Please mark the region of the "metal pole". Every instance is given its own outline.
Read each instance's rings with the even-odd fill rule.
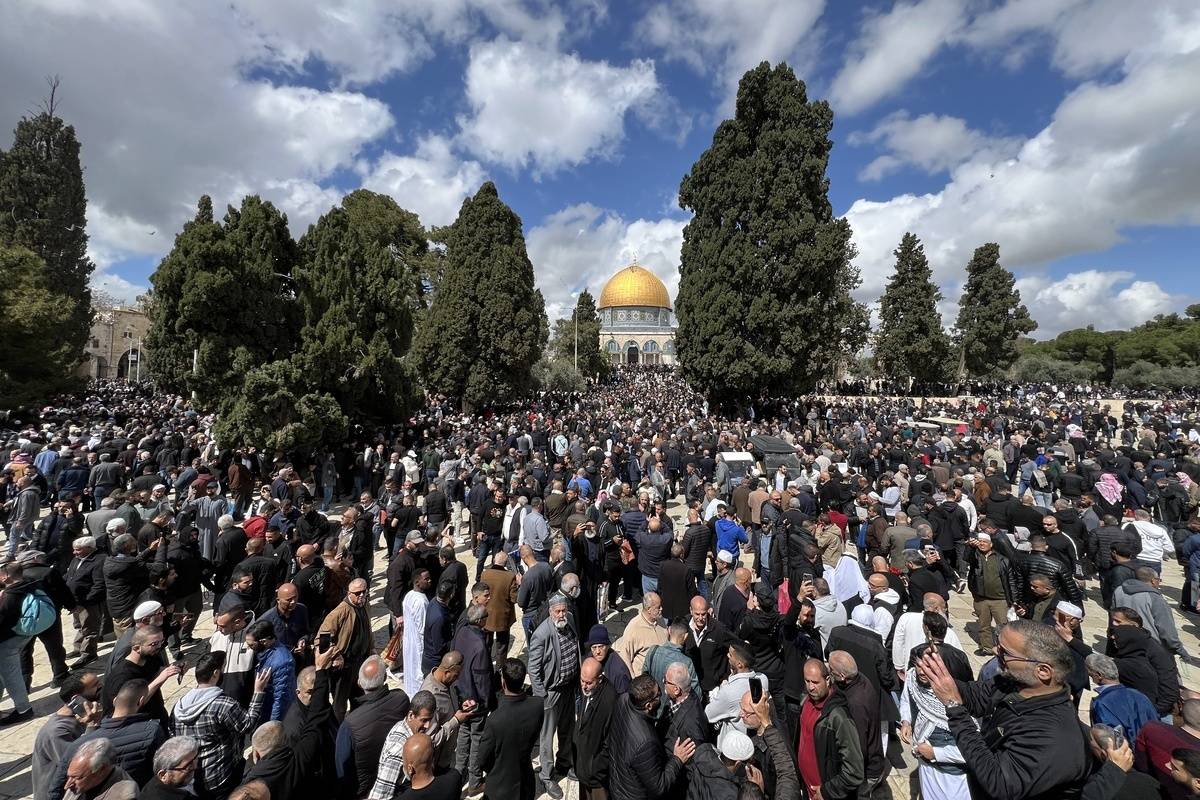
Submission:
[[[137,359],[136,376],[135,380],[140,383],[140,367],[142,358],[141,347],[141,341],[140,336],[137,341]]]
[[[578,319],[577,315],[578,311],[577,305],[575,311],[573,312],[574,324],[574,369],[578,374]]]

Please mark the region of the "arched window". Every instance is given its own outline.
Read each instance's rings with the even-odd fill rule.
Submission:
[[[656,341],[651,340],[646,342],[643,347],[644,352],[649,353],[654,353],[659,351],[659,347]]]
[[[675,352],[675,344],[672,339],[668,339],[663,346],[663,353],[674,354]]]
[[[619,352],[619,347],[618,343],[614,340],[610,339],[607,344],[606,348],[609,353],[615,353]]]

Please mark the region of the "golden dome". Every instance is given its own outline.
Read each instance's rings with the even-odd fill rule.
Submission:
[[[597,309],[613,307],[647,307],[671,309],[672,307],[666,286],[656,275],[637,264],[633,264],[620,271],[609,280],[601,293]]]

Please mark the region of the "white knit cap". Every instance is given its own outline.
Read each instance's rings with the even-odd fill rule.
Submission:
[[[1079,606],[1069,602],[1060,600],[1056,606],[1056,610],[1061,612],[1076,619],[1082,620],[1084,616],[1083,610]]]
[[[720,752],[727,759],[731,761],[747,761],[754,755],[754,746],[750,738],[745,734],[735,729],[729,729],[720,740]]]

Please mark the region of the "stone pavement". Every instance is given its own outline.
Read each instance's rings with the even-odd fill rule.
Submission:
[[[0,800],[31,797],[30,756],[35,738],[46,718],[62,705],[50,684],[51,672],[41,643],[35,643],[35,671],[31,696],[37,717],[27,723],[0,729]],[[1173,562],[1164,566],[1164,591],[1175,616],[1185,645],[1193,656],[1200,653],[1200,618],[1183,614],[1177,610],[1183,576],[1181,567]],[[951,595],[950,610],[951,623],[960,633],[973,668],[977,671],[986,660],[973,654],[974,646],[962,636],[965,629],[972,637],[976,634],[969,593]],[[1093,580],[1087,589],[1086,618],[1083,625],[1084,639],[1092,646],[1103,644],[1107,619],[1099,603],[1099,587]],[[382,649],[387,640],[387,612],[382,603],[385,578],[381,550],[376,556],[377,572],[372,583],[372,621],[377,648]],[[908,756],[910,771],[892,773],[888,782],[892,797],[901,800],[918,797],[918,793],[910,787],[910,777],[915,776],[914,763]],[[212,615],[206,612],[197,624],[195,635],[200,642],[187,652],[192,660],[205,649],[204,643],[213,630]],[[190,671],[180,683],[170,682],[163,688],[168,710],[177,698],[195,685]],[[1185,663],[1180,661],[1181,686],[1200,691],[1200,677],[1196,662]],[[615,640],[636,610],[630,609],[607,619],[607,624]],[[520,657],[525,649],[521,625],[513,625],[511,653]],[[100,657],[90,668],[101,673],[112,646],[111,639],[101,644]],[[686,526],[682,507],[672,502],[670,512],[676,520],[676,530],[680,535]],[[469,575],[474,575],[475,559],[465,548],[460,548],[459,558],[467,565]],[[577,784],[564,780],[561,785],[569,800],[578,798]],[[69,650],[72,632],[70,615],[64,615],[64,637]],[[1081,718],[1086,722],[1091,692],[1081,702]],[[1,711],[10,708],[12,703],[5,698]],[[751,566],[750,555],[743,555],[743,564]],[[392,679],[393,687],[400,683]]]

